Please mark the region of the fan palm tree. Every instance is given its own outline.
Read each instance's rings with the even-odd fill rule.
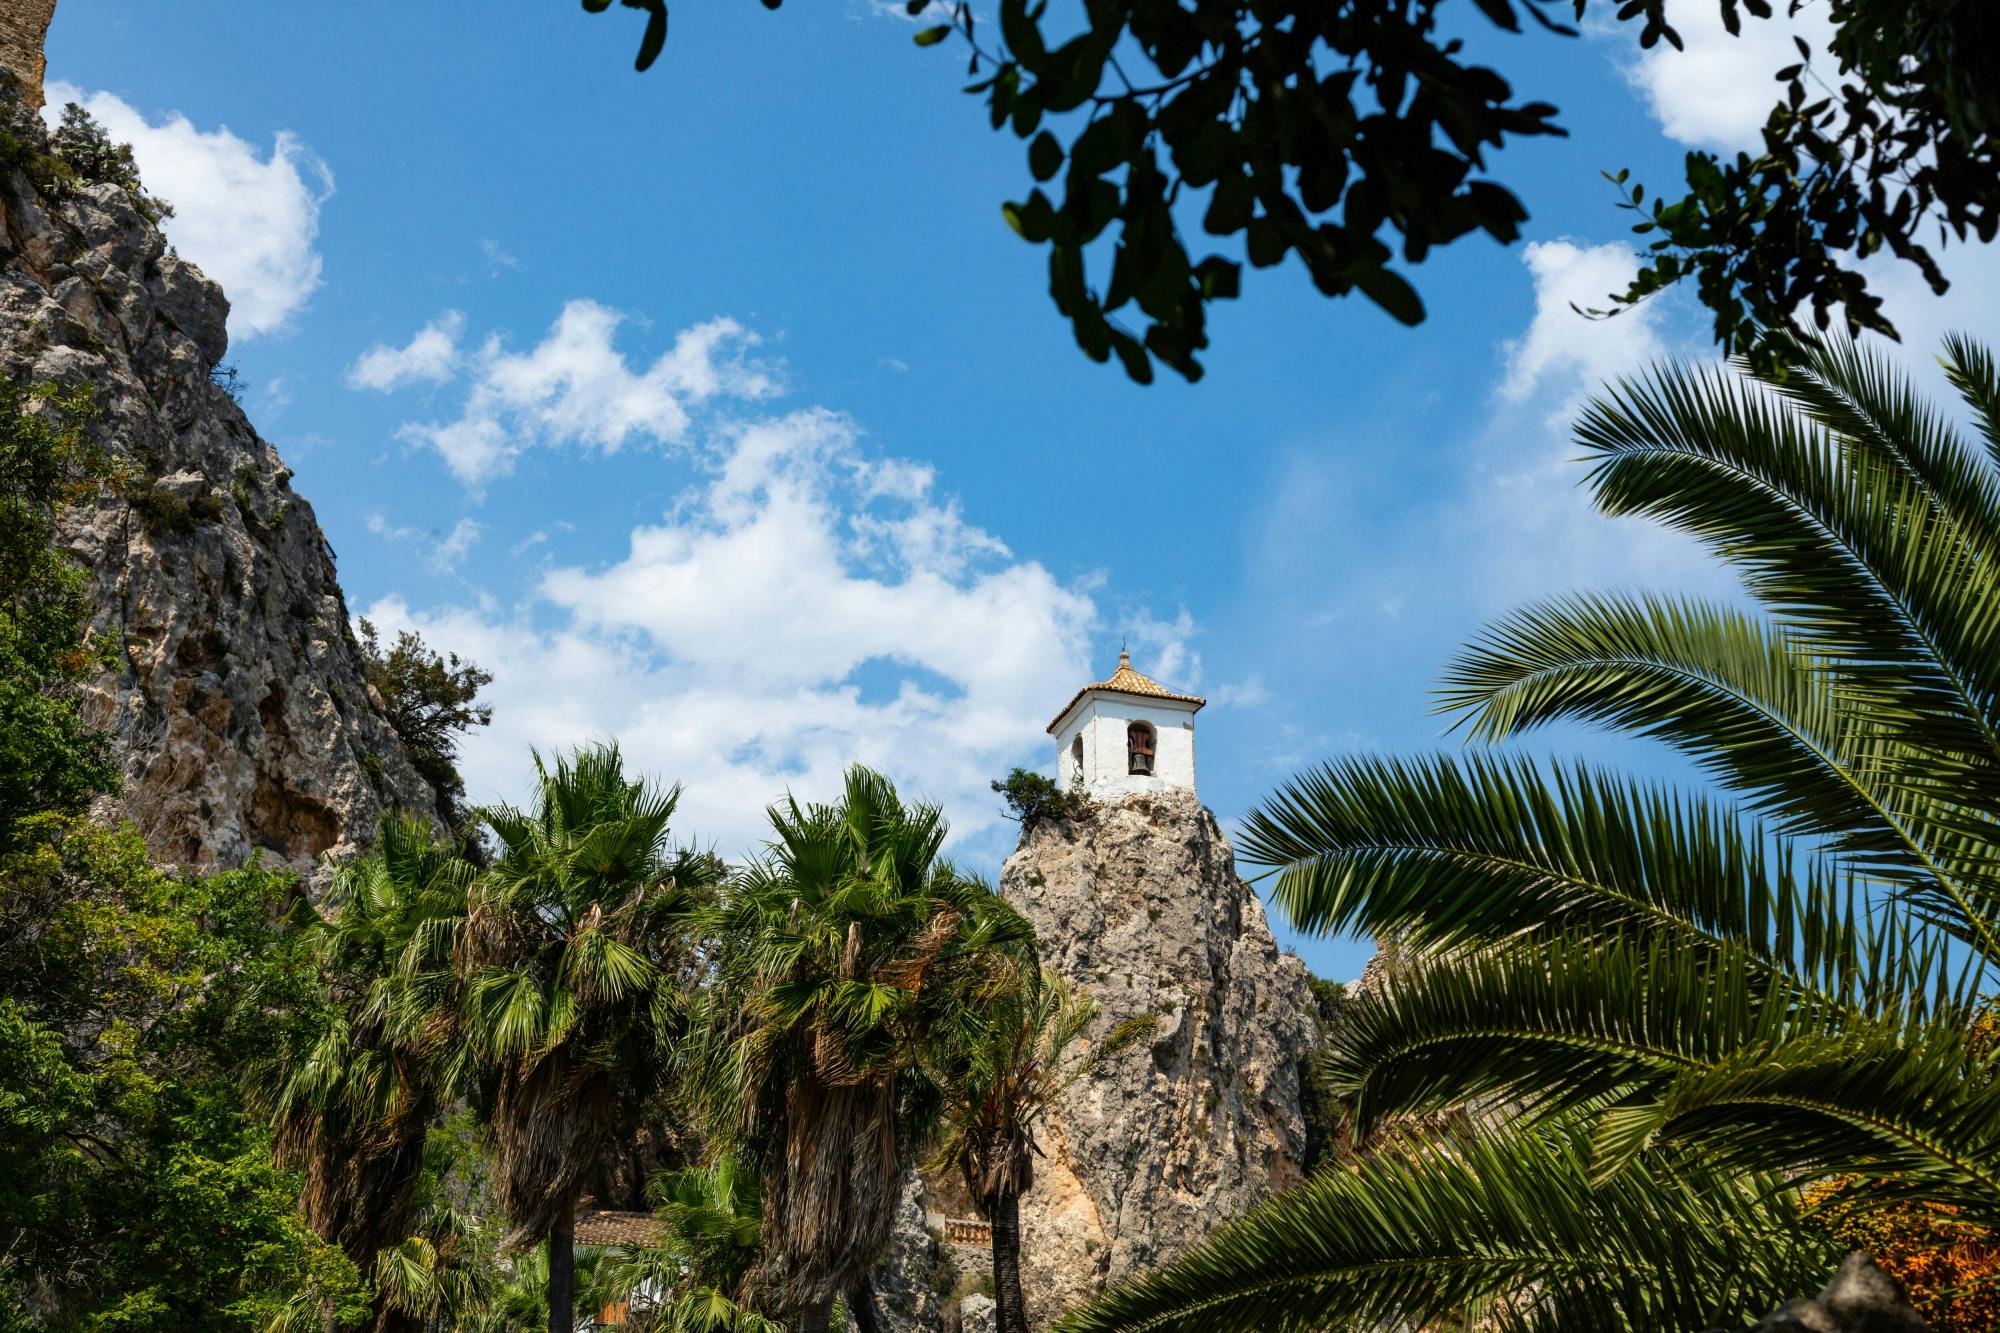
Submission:
[[[806,1333],[826,1330],[834,1300],[860,1286],[887,1246],[911,1116],[924,1089],[916,1058],[918,1043],[939,1024],[953,1019],[953,971],[988,951],[1031,948],[1032,931],[998,897],[939,858],[947,823],[933,805],[904,806],[888,779],[858,766],[849,770],[839,803],[803,806],[790,799],[770,811],[774,832],[768,853],[732,882],[716,922],[729,979],[717,994],[730,1039],[717,1064],[736,1136],[764,1158],[764,1264],[776,1297]]]
[[[403,1243],[410,1234],[427,1128],[451,1095],[458,1078],[452,951],[465,915],[473,868],[412,818],[385,817],[373,852],[340,868],[330,887],[331,917],[312,916],[303,944],[317,965],[327,1000],[306,1040],[253,1074],[253,1097],[273,1122],[278,1159],[306,1176],[301,1202],[308,1223],[323,1238],[341,1247],[366,1275],[374,1276],[380,1255]],[[378,1330],[400,1326],[392,1301],[378,1302]]]
[[[650,1297],[649,1333],[782,1333],[781,1326],[757,1312],[750,1296],[750,1278],[760,1256],[762,1224],[761,1197],[755,1171],[730,1155],[709,1164],[665,1172],[649,1184],[661,1233],[661,1243],[601,1262],[595,1281],[600,1305],[631,1301],[641,1293]]]
[[[498,844],[494,862],[475,888],[461,952],[469,1048],[492,1069],[491,1123],[496,1147],[494,1190],[512,1249],[547,1241],[548,1325],[553,1333],[571,1333],[573,1225],[579,1201],[612,1133],[626,1122],[656,1083],[659,1046],[672,1027],[680,1000],[677,983],[685,922],[717,877],[712,857],[667,846],[678,791],[627,778],[616,746],[591,746],[546,765],[537,754],[534,799],[526,810],[500,805],[478,813]]]
[[[547,1326],[553,1318],[553,1265],[549,1248],[545,1245],[526,1248],[508,1258],[502,1271],[491,1278],[483,1299],[468,1310],[458,1311],[438,1326],[456,1333],[519,1333]],[[601,1254],[587,1251],[570,1259],[574,1281],[587,1288],[594,1280],[597,1267],[603,1262]]]
[[[1505,1109],[1514,1125],[1474,1148],[1440,1141],[1309,1185],[1175,1266],[1071,1321],[1071,1328],[1359,1329],[1370,1311],[1419,1322],[1475,1299],[1494,1300],[1522,1327],[1736,1327],[1811,1284],[1790,1259],[1826,1260],[1787,1223],[1800,1184],[1835,1173],[1868,1179],[1864,1207],[1923,1201],[1985,1226],[2000,1225],[2000,1080],[1973,1029],[2000,966],[2000,375],[1985,350],[1954,337],[1941,362],[1964,401],[1971,440],[1880,359],[1847,343],[1799,339],[1780,375],[1667,366],[1614,387],[1586,410],[1577,429],[1601,511],[1646,516],[1689,534],[1740,576],[1748,605],[1649,595],[1577,595],[1506,617],[1450,665],[1441,700],[1482,743],[1562,720],[1610,727],[1676,746],[1723,791],[1691,795],[1580,764],[1546,765],[1490,753],[1412,760],[1352,758],[1295,779],[1248,821],[1248,857],[1281,870],[1274,897],[1301,928],[1393,937],[1414,960],[1354,1006],[1331,1058],[1363,1127],[1456,1104]],[[1663,1306],[1705,1244],[1704,1225],[1731,1236],[1730,1287],[1695,1281],[1690,1307]],[[1533,1163],[1562,1134],[1568,1166],[1479,1170],[1482,1205],[1451,1184],[1480,1153]],[[1518,1216],[1557,1234],[1590,1219],[1565,1255],[1506,1222]],[[1365,1178],[1401,1170],[1409,1187],[1357,1207]]]
[[[1158,1027],[1155,1018],[1127,1019],[1094,1045],[1079,1044],[1099,1011],[1095,1000],[1052,972],[1007,962],[990,982],[977,983],[962,1020],[945,1028],[927,1060],[930,1076],[942,1091],[941,1138],[929,1170],[958,1170],[977,1209],[990,1223],[998,1333],[1028,1333],[1020,1266],[1022,1236],[1018,1200],[1032,1186],[1037,1127],[1061,1094],[1112,1056],[1143,1039]]]
[[[459,1327],[481,1318],[488,1307],[500,1299],[493,1241],[479,1221],[440,1199],[420,1212],[411,1235],[380,1253],[374,1276],[381,1302],[409,1321],[409,1328],[427,1330]]]

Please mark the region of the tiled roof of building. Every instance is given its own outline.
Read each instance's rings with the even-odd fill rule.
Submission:
[[[630,1249],[656,1244],[661,1239],[658,1221],[650,1213],[607,1210],[591,1210],[578,1214],[574,1224],[574,1243],[579,1246],[603,1249]]]
[[[1095,690],[1190,704],[1198,711],[1206,702],[1204,698],[1175,692],[1133,669],[1130,664],[1128,652],[1121,651],[1118,668],[1107,680],[1086,685],[1075,694],[1045,729],[1053,734],[1058,725],[1085,696]]]

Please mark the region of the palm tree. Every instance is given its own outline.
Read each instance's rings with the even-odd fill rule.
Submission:
[[[1942,362],[1967,407],[1973,442],[1880,360],[1847,343],[1798,340],[1781,375],[1666,367],[1613,388],[1586,411],[1577,429],[1602,511],[1646,516],[1688,533],[1739,575],[1750,605],[1642,595],[1577,595],[1505,618],[1452,663],[1441,699],[1485,743],[1565,720],[1611,727],[1676,746],[1727,794],[1686,794],[1579,764],[1543,765],[1504,755],[1342,761],[1294,780],[1249,820],[1248,856],[1282,870],[1274,896],[1301,928],[1395,937],[1416,960],[1354,1006],[1331,1059],[1364,1127],[1465,1102],[1487,1109],[1488,1142],[1419,1144],[1391,1162],[1317,1180],[1176,1265],[1071,1321],[1071,1328],[1369,1328],[1369,1312],[1420,1323],[1473,1300],[1496,1300],[1524,1327],[1736,1327],[1811,1284],[1794,1259],[1829,1257],[1791,1226],[1801,1184],[1836,1173],[1869,1181],[1859,1207],[1925,1201],[1982,1226],[2000,1225],[2000,1079],[1974,1028],[2000,961],[2000,380],[1985,350],[1954,337]],[[1698,1278],[1702,1212],[1731,1247],[1708,1281]],[[1399,1172],[1404,1186],[1362,1203],[1369,1173]]]
[[[1078,1045],[1099,1011],[1094,998],[1070,986],[1059,974],[1006,961],[991,979],[978,982],[962,1019],[944,1029],[928,1057],[931,1079],[943,1090],[942,1136],[930,1170],[958,1170],[979,1213],[990,1221],[997,1324],[1000,1333],[1028,1333],[1020,1270],[1021,1241],[1019,1199],[1032,1186],[1037,1127],[1061,1094],[1112,1056],[1145,1038],[1158,1027],[1156,1018],[1128,1019],[1095,1045]]]
[[[321,1237],[341,1247],[365,1275],[374,1276],[380,1256],[410,1236],[427,1127],[452,1094],[460,1067],[455,1055],[452,949],[465,914],[472,867],[412,818],[392,816],[383,819],[374,851],[338,870],[330,888],[331,917],[311,916],[302,944],[317,966],[326,1000],[302,1042],[252,1074],[252,1095],[274,1126],[278,1158],[306,1175],[301,1202],[307,1221]],[[393,1302],[378,1302],[377,1329],[400,1326]]]
[[[761,1196],[754,1170],[730,1155],[709,1163],[657,1175],[649,1186],[661,1232],[661,1243],[601,1262],[596,1279],[599,1305],[626,1302],[643,1293],[654,1302],[647,1326],[651,1333],[782,1333],[781,1326],[755,1311],[749,1288],[751,1276],[760,1256],[762,1224]]]
[[[458,1327],[477,1319],[502,1296],[493,1238],[480,1221],[439,1198],[420,1211],[411,1234],[399,1244],[381,1251],[374,1274],[380,1302],[408,1320],[412,1328],[427,1330]]]
[[[536,755],[536,792],[528,810],[498,805],[478,814],[497,842],[497,856],[475,890],[462,953],[470,1047],[493,1071],[491,1118],[496,1147],[494,1198],[510,1224],[504,1242],[513,1249],[547,1241],[548,1325],[552,1333],[573,1329],[573,1222],[582,1194],[614,1132],[626,1123],[657,1082],[658,1048],[675,1020],[684,925],[717,876],[711,856],[668,849],[669,826],[680,791],[626,778],[616,746],[583,747],[549,767]]]
[[[887,778],[855,766],[838,804],[802,806],[791,798],[771,811],[774,836],[767,855],[733,881],[715,923],[728,978],[715,997],[729,1038],[716,1063],[734,1134],[763,1155],[765,1266],[778,1302],[794,1313],[801,1333],[825,1331],[835,1299],[856,1291],[887,1246],[911,1113],[922,1089],[917,1044],[951,1013],[953,971],[989,950],[1029,948],[1027,923],[986,889],[939,859],[947,823],[933,805],[904,806]]]
[[[493,1277],[482,1301],[468,1310],[457,1311],[443,1326],[456,1333],[517,1333],[551,1324],[555,1316],[552,1252],[546,1245],[529,1247],[514,1254],[502,1271]],[[595,1272],[603,1257],[594,1252],[571,1256],[573,1277],[586,1287],[594,1280]]]

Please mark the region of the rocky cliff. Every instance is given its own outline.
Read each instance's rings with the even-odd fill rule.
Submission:
[[[0,68],[17,74],[20,96],[32,109],[43,105],[43,81],[46,64],[44,43],[54,12],[56,0],[0,0]]]
[[[1156,1015],[1160,1024],[1150,1044],[1121,1054],[1067,1091],[1045,1131],[1035,1186],[1023,1201],[1024,1272],[1031,1322],[1041,1328],[1074,1301],[1180,1254],[1223,1222],[1299,1180],[1307,1147],[1301,1065],[1318,1041],[1315,1004],[1304,963],[1278,950],[1256,894],[1236,876],[1232,853],[1213,816],[1188,792],[1094,802],[1082,819],[1041,821],[1029,829],[1003,869],[1000,891],[1037,926],[1044,963],[1098,997],[1097,1036],[1140,1014]]]
[[[90,688],[89,716],[114,734],[125,780],[118,811],[135,820],[160,860],[204,868],[232,867],[254,854],[302,869],[366,840],[386,804],[429,812],[436,804],[368,691],[327,541],[274,447],[259,437],[215,373],[226,352],[228,303],[218,286],[170,249],[137,190],[78,171],[57,154],[32,108],[17,94],[0,103],[0,371],[16,382],[89,386],[98,412],[89,433],[111,456],[121,478],[103,497],[68,514],[63,538],[88,566],[97,609],[93,631],[115,662]]]

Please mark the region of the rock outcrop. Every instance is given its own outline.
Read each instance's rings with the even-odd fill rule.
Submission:
[[[952,1271],[943,1243],[928,1229],[924,1186],[915,1168],[906,1168],[898,1197],[888,1253],[869,1277],[879,1325],[884,1333],[938,1333],[943,1323],[943,1302],[950,1285],[942,1280]]]
[[[16,76],[20,98],[32,109],[43,106],[43,82],[46,65],[44,43],[57,0],[0,0],[0,68]]]
[[[1093,994],[1102,1006],[1091,1035],[1100,1037],[1125,1020],[1151,1013],[1160,1023],[1150,1043],[1121,1054],[1066,1091],[1043,1133],[1035,1186],[1023,1200],[1024,1280],[1031,1323],[1040,1328],[1080,1298],[1174,1258],[1226,1221],[1300,1180],[1307,1150],[1301,1067],[1318,1041],[1315,1004],[1304,963],[1278,950],[1257,895],[1236,874],[1231,850],[1214,818],[1190,792],[1096,801],[1081,819],[1041,821],[1029,829],[1002,871],[1001,892],[1036,924],[1044,964]]]
[[[309,504],[290,488],[290,471],[213,376],[226,353],[228,303],[218,286],[170,248],[136,193],[112,181],[93,183],[52,170],[48,137],[35,113],[16,96],[4,103],[5,162],[0,192],[0,371],[15,382],[89,387],[98,413],[89,430],[121,474],[110,491],[66,514],[62,538],[87,564],[96,606],[93,633],[115,664],[90,687],[87,716],[113,734],[125,779],[117,810],[134,820],[161,861],[209,869],[236,866],[254,854],[307,871],[323,853],[343,853],[367,839],[386,805],[431,812],[436,804],[368,690],[329,547]]]
[[[1928,1325],[1909,1304],[1902,1289],[1868,1254],[1859,1251],[1850,1254],[1834,1277],[1816,1297],[1791,1301],[1755,1325],[1751,1333],[1928,1333]]]

